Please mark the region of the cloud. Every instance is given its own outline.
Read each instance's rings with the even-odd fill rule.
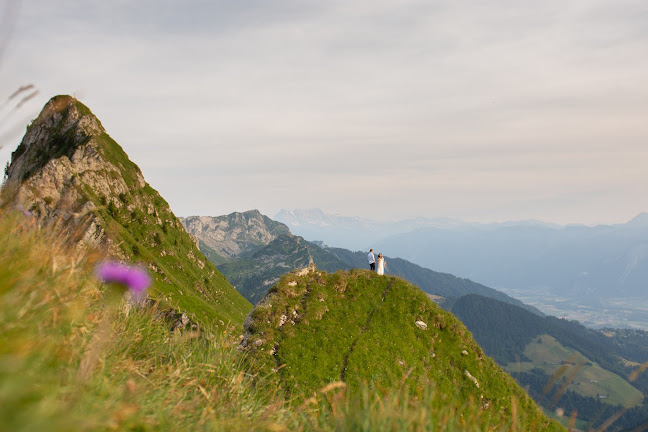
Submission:
[[[599,200],[587,191],[612,187],[627,200],[629,185],[648,180],[637,168],[637,160],[646,160],[648,90],[643,83],[648,73],[646,7],[642,1],[526,2],[332,1],[168,2],[65,2],[25,1],[21,10],[0,90],[34,81],[41,90],[40,107],[51,94],[77,93],[142,169],[148,180],[187,215],[198,199],[187,192],[187,183],[199,194],[218,189],[219,209],[258,201],[269,207],[333,207],[339,213],[361,215],[366,202],[354,205],[354,195],[365,193],[367,184],[380,184],[381,192],[372,192],[372,213],[437,216],[440,208],[448,214],[494,217],[496,210],[482,211],[486,196],[501,207],[499,217],[523,212],[516,203],[530,196],[547,198],[544,213],[554,220],[586,221],[596,203],[612,202],[603,191]],[[562,200],[566,193],[589,201],[580,213]],[[613,203],[619,209],[641,208],[642,198],[637,196],[638,204]],[[434,193],[434,203],[416,198],[427,191]],[[233,178],[226,188],[214,187]]]

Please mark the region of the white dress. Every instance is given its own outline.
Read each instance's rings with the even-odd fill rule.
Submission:
[[[378,258],[377,263],[376,261],[377,267],[377,274],[380,275],[384,275],[385,263],[385,262],[384,258]]]

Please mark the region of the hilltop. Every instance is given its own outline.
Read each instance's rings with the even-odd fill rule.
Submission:
[[[444,397],[435,400],[433,404],[480,404],[482,428],[503,425],[515,409],[524,417],[526,430],[551,430],[561,428],[546,418],[527,394],[482,351],[461,322],[427,298],[419,289],[399,278],[378,275],[367,270],[355,270],[330,274],[311,268],[284,276],[252,311],[245,321],[246,336],[243,342],[252,360],[258,362],[266,374],[274,374],[288,397],[306,397],[327,386],[344,386],[351,395],[358,392],[365,383],[376,390],[387,391],[405,386],[411,394],[421,394],[431,387]]]
[[[53,224],[69,233],[80,247],[104,249],[106,254],[122,261],[136,261],[145,264],[154,275],[154,285],[150,295],[164,304],[199,321],[230,322],[239,326],[251,306],[229,283],[221,273],[200,252],[160,194],[146,182],[139,168],[107,133],[99,121],[85,105],[70,96],[56,96],[47,103],[38,117],[31,124],[17,149],[13,152],[2,190],[2,209],[19,208],[46,224]]]

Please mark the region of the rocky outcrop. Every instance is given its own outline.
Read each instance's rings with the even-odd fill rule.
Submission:
[[[188,233],[198,238],[217,253],[225,258],[237,258],[254,253],[270,243],[281,235],[290,234],[288,227],[281,223],[274,221],[263,215],[257,209],[241,213],[237,212],[228,215],[215,217],[203,216],[192,216],[180,219]]]
[[[68,96],[57,96],[49,101],[37,119],[31,124],[18,148],[13,152],[3,189],[2,200],[3,206],[12,206],[26,210],[47,223],[61,223],[76,230],[82,242],[94,245],[109,243],[101,223],[94,213],[97,205],[87,198],[88,191],[102,199],[106,205],[110,203],[118,208],[124,204],[117,198],[128,193],[134,187],[142,188],[146,183],[139,169],[135,170],[129,186],[122,175],[123,167],[111,163],[105,156],[99,140],[110,139],[99,121],[83,104]],[[130,202],[132,208],[142,203]]]
[[[220,320],[240,325],[251,306],[199,251],[195,240],[189,236],[159,193],[147,184],[139,168],[107,133],[97,118],[80,102],[69,96],[56,96],[48,102],[37,119],[30,125],[21,143],[13,153],[1,194],[1,205],[3,209],[17,208],[41,223],[58,225],[79,247],[96,246],[106,255],[119,260],[139,262],[151,271],[154,281],[151,291],[157,302],[181,315],[177,325],[186,326],[186,319],[208,321]]]

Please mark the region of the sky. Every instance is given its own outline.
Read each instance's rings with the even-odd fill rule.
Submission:
[[[235,1],[213,0],[88,0],[0,0],[0,162],[4,168],[29,123],[54,94],[71,94],[87,105],[178,215],[221,215],[255,208],[272,217],[281,209],[320,208],[330,213],[381,220],[446,217],[483,222],[531,219],[560,223],[622,223],[648,210],[648,8],[646,0],[472,0],[458,1],[422,0],[263,0]],[[7,100],[19,87],[33,83],[38,94],[16,109],[19,99]]]

